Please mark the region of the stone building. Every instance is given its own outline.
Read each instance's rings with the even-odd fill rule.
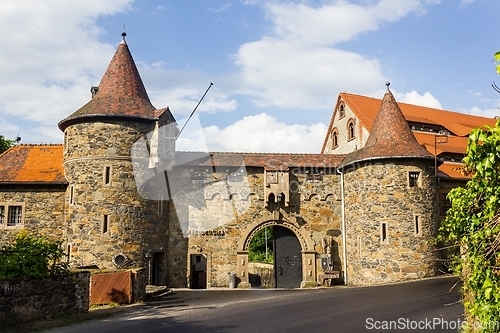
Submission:
[[[326,270],[341,273],[334,282],[356,285],[368,285],[420,278],[437,274],[436,251],[429,243],[446,208],[444,197],[451,188],[463,185],[467,178],[459,172],[468,134],[475,127],[494,124],[496,120],[396,102],[388,86],[383,100],[345,93],[340,93],[320,154],[308,154],[213,152],[184,152],[174,150],[178,129],[169,108],[156,109],[151,103],[125,40],[120,43],[99,85],[92,88],[89,102],[58,123],[64,134],[64,145],[16,145],[0,156],[0,244],[6,244],[20,229],[29,229],[64,241],[72,267],[97,267],[105,269],[147,267],[151,284],[198,288],[227,287],[233,275],[239,287],[250,287],[248,249],[253,236],[264,227],[274,227],[274,273],[276,287],[304,287],[320,284]]]

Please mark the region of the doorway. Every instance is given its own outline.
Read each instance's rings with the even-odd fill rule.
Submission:
[[[293,231],[285,227],[277,226],[273,226],[274,246],[274,262],[275,288],[300,288],[302,280],[302,249],[299,240]]]
[[[191,289],[207,289],[206,277],[207,279],[207,259],[205,255],[201,254],[191,254],[190,258],[191,266],[191,270],[190,285]]]
[[[161,285],[163,281],[162,282],[163,265],[164,257],[164,253],[160,252],[154,252],[152,256],[151,269],[151,284],[154,285]]]

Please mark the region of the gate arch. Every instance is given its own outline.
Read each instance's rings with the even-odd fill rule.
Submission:
[[[289,229],[295,234],[302,248],[302,280],[301,287],[307,286],[309,282],[314,284],[316,281],[316,252],[314,249],[314,242],[307,232],[302,228],[300,226],[293,217],[287,217],[287,220],[280,219],[278,220],[272,218],[275,217],[271,215],[256,221],[248,226],[242,233],[237,245],[237,274],[241,281],[239,285],[240,288],[250,288],[250,284],[248,281],[248,247],[254,235],[260,230],[268,226],[281,226]]]

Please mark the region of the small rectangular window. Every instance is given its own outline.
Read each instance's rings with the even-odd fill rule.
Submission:
[[[5,206],[0,206],[0,224],[4,224],[5,222]]]
[[[421,186],[419,184],[420,176],[420,172],[409,172],[408,177],[409,187],[417,187]]]
[[[419,215],[414,215],[414,220],[415,234],[417,235],[421,235],[421,223]]]
[[[158,215],[163,215],[163,194],[159,194],[158,197]]]
[[[382,222],[381,225],[381,242],[386,243],[388,239],[387,234],[387,224],[384,222]]]
[[[8,216],[7,225],[10,226],[14,226],[22,224],[22,206],[9,206],[8,209]]]
[[[69,203],[70,205],[74,203],[74,187],[72,184],[70,187],[69,199]]]
[[[306,177],[307,182],[322,182],[323,180],[323,174],[321,173],[308,173],[307,172]]]
[[[69,243],[67,246],[67,255],[66,253],[67,257],[67,260],[70,261],[71,255],[71,246]]]
[[[106,213],[103,217],[103,226],[102,230],[103,233],[107,233],[108,231],[108,216]]]
[[[190,179],[194,182],[203,182],[204,184],[206,177],[206,173],[203,171],[194,171],[192,170],[190,174]]]
[[[110,184],[111,178],[111,168],[110,166],[106,166],[105,169],[104,184]]]

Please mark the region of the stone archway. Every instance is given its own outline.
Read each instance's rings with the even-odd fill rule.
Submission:
[[[248,280],[248,247],[253,236],[260,230],[268,226],[281,226],[290,229],[296,236],[302,248],[302,278],[301,287],[306,287],[309,283],[314,284],[316,281],[316,253],[314,250],[314,242],[305,230],[299,225],[294,217],[279,215],[278,219],[274,219],[274,215],[265,217],[249,225],[242,233],[237,245],[237,274],[240,279],[239,288],[250,288],[250,284]]]

